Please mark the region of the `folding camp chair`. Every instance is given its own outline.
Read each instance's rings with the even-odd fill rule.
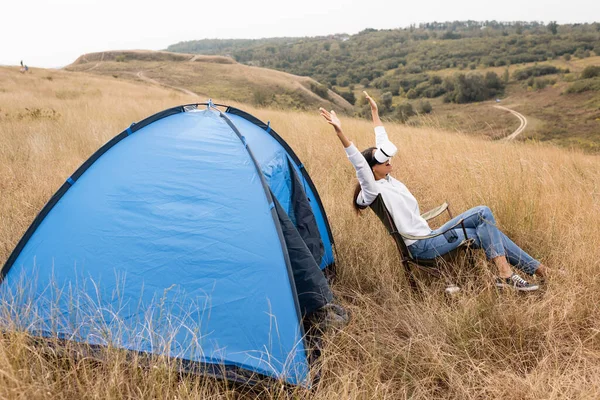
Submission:
[[[370,207],[383,223],[390,234],[394,239],[401,256],[401,261],[412,289],[418,288],[412,268],[416,268],[438,278],[445,277],[444,268],[448,263],[456,261],[458,255],[465,252],[468,260],[472,262],[471,247],[475,240],[469,239],[462,219],[444,231],[430,235],[420,236],[411,235],[404,233],[398,231],[394,222],[380,194],[370,206]],[[460,226],[462,228],[465,238],[456,249],[450,252],[439,256],[434,259],[418,259],[413,256],[405,243],[404,239],[413,240],[423,240],[441,235]],[[448,204],[445,203],[421,215],[427,221],[437,217],[447,211],[451,219],[453,217]],[[446,282],[448,287],[453,286],[450,282]]]

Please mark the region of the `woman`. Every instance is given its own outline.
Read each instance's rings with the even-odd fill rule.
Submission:
[[[359,184],[354,196],[354,206],[357,210],[367,208],[380,193],[399,231],[410,235],[423,236],[444,231],[462,219],[469,238],[473,239],[476,247],[484,250],[487,258],[493,262],[498,269],[498,276],[495,281],[496,287],[507,287],[520,291],[532,291],[540,288],[535,284],[531,284],[512,271],[511,265],[530,275],[537,275],[542,279],[546,278],[547,268],[522,250],[497,228],[493,214],[488,207],[480,206],[471,209],[449,221],[434,232],[421,216],[417,201],[404,184],[389,175],[392,170],[391,158],[395,153],[396,148],[390,141],[379,117],[376,102],[364,91],[371,108],[373,122],[375,126],[376,146],[367,149],[360,153],[353,143],[349,141],[342,130],[341,123],[334,111],[329,112],[320,107],[320,113],[334,129],[356,171]],[[431,259],[454,250],[464,240],[464,232],[459,226],[442,235],[422,240],[404,240],[414,258]]]

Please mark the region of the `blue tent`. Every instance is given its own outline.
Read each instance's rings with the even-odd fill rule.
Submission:
[[[248,381],[257,377],[278,378],[290,384],[309,385],[309,365],[302,319],[331,300],[332,296],[322,270],[333,265],[332,236],[319,196],[300,160],[272,128],[243,111],[228,106],[224,112],[210,103],[174,107],[137,122],[105,144],[65,182],[36,218],[2,268],[0,294],[5,304],[10,304],[11,322],[35,335],[64,339],[99,346],[111,345],[137,352],[164,355],[180,360],[191,369],[233,380]]]

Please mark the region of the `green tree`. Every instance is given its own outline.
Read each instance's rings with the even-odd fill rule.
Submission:
[[[489,71],[488,71],[485,76],[485,83],[486,87],[492,89],[501,90],[505,87],[503,83],[495,72]]]
[[[350,91],[342,91],[338,93],[341,96],[347,101],[351,104],[354,105],[356,102],[356,98],[354,92]]]
[[[523,27],[521,23],[517,23],[516,26],[516,33],[517,35],[521,35],[523,32]]]
[[[558,31],[558,26],[557,21],[552,21],[547,25],[547,29],[554,35],[556,35]]]
[[[488,93],[484,79],[480,74],[472,74],[466,75],[462,74],[458,74],[455,79],[455,94],[454,101],[457,103],[464,103],[482,101],[488,98]]]

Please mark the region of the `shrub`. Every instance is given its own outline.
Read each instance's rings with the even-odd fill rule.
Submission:
[[[116,59],[115,57],[116,62],[125,62],[126,60],[126,55],[118,55],[117,57],[116,55]]]
[[[416,90],[414,89],[410,89],[406,94],[407,98],[410,99],[414,99],[418,97],[418,94]]]
[[[544,78],[535,78],[534,82],[532,86],[534,90],[539,90],[543,89],[549,85],[553,85],[557,81]]]
[[[395,110],[395,118],[400,121],[404,123],[410,118],[410,117],[415,115],[415,112],[411,103],[407,102],[405,102],[398,105]]]
[[[418,112],[421,114],[427,114],[431,113],[432,109],[432,107],[429,101],[420,101],[418,107]]]
[[[354,92],[350,91],[341,91],[340,90],[339,95],[351,104],[354,105],[356,102],[356,98]]]
[[[406,70],[407,73],[412,74],[417,74],[422,72],[422,70],[421,66],[417,65],[411,64]]]
[[[319,83],[315,82],[311,82],[310,85],[310,90],[314,93],[320,97],[324,99],[329,99],[329,96],[327,87]]]
[[[588,79],[600,76],[600,66],[588,66],[582,71],[581,75],[581,79]]]
[[[485,84],[487,88],[492,89],[499,90],[503,89],[504,85],[504,84],[496,73],[491,71],[486,73],[485,78]]]
[[[391,111],[392,109],[392,105],[393,97],[391,93],[390,92],[386,92],[382,94],[381,103],[383,112]]]
[[[570,61],[571,59],[571,54],[567,53],[566,52],[563,56],[563,59],[566,61]]]
[[[258,106],[262,106],[266,105],[268,101],[268,97],[267,93],[263,90],[260,89],[253,92],[253,100],[254,104]]]
[[[432,86],[433,85],[441,84],[443,80],[442,79],[441,77],[437,75],[434,75],[430,77],[429,82]]]
[[[574,56],[576,56],[578,58],[585,58],[590,56],[590,55],[589,51],[582,48],[579,48],[575,51]]]
[[[566,71],[551,65],[538,65],[530,67],[523,69],[516,70],[513,74],[513,78],[516,80],[524,80],[533,77],[541,76],[545,75],[561,73]]]
[[[586,79],[577,81],[572,84],[566,91],[566,93],[580,93],[588,91],[600,91],[600,79],[596,78]]]
[[[425,97],[430,98],[434,98],[442,95],[446,93],[446,91],[444,87],[444,85],[441,84],[437,85],[430,86],[423,90],[422,95]]]

